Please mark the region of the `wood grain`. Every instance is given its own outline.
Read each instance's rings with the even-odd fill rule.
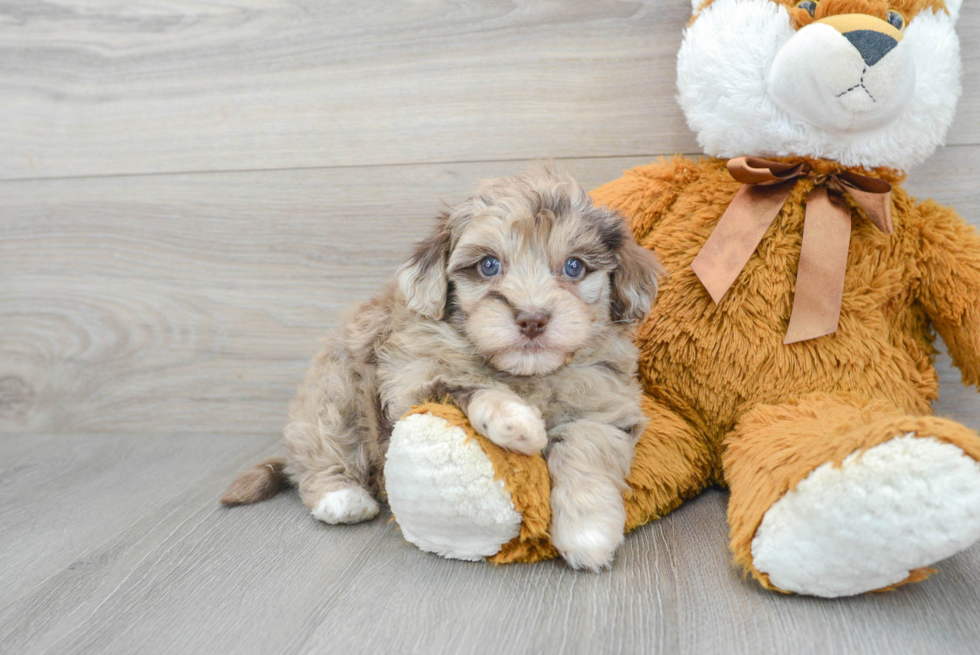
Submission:
[[[599,575],[573,572],[559,562],[505,566],[450,561],[420,552],[402,539],[386,512],[370,524],[328,527],[313,520],[292,491],[255,506],[222,509],[215,501],[232,471],[269,448],[270,436],[246,440],[230,435],[178,434],[161,437],[129,434],[77,437],[71,450],[60,450],[64,435],[0,441],[0,481],[5,508],[20,508],[0,548],[0,652],[33,653],[380,653],[601,653],[656,652],[686,654],[825,653],[972,653],[980,636],[975,610],[980,599],[980,548],[975,547],[943,563],[932,580],[891,593],[831,601],[773,594],[746,580],[730,565],[724,516],[725,494],[710,490],[664,519],[631,533],[612,570]],[[28,516],[42,517],[39,528],[31,531]],[[69,510],[63,489],[73,489]]]
[[[0,523],[3,527],[3,539],[0,543],[0,586],[3,590],[1,607],[64,569],[73,571],[98,563],[78,558],[95,545],[115,538],[118,533],[132,532],[141,519],[150,514],[158,521],[173,512],[186,492],[199,494],[201,486],[211,489],[265,452],[278,446],[273,435],[237,435],[198,440],[191,435],[131,439],[124,435],[21,435],[4,437],[0,451]]]
[[[519,171],[523,164],[503,162],[487,164],[160,176],[0,183],[0,380],[0,431],[69,432],[172,432],[177,431],[276,432],[284,425],[285,408],[321,339],[348,306],[375,293],[441,209],[440,200],[459,201],[478,179]],[[583,182],[594,185],[643,160],[598,159],[569,162]]]
[[[579,0],[557,3],[462,0],[329,2],[226,0],[220,3],[185,0],[155,1],[49,0],[43,3],[0,2],[0,179],[193,171],[246,170],[356,165],[699,152],[675,101],[674,60],[690,10],[690,0]],[[964,63],[964,92],[948,144],[980,144],[980,6],[967,2],[959,23]]]
[[[15,2],[0,5],[0,137],[0,178],[11,178],[281,168],[613,155],[697,150],[674,101],[672,65],[690,9],[688,0],[537,2],[526,1],[326,2],[229,0],[220,4],[188,1],[109,3],[93,0],[53,0],[34,10]]]
[[[0,432],[277,432],[284,423],[286,406],[319,342],[351,303],[370,297],[393,272],[413,241],[421,237],[443,201],[459,201],[477,179],[520,171],[521,162],[125,177],[100,179],[0,182],[0,372]],[[976,225],[980,225],[980,196],[974,182],[980,175],[980,147],[948,147],[911,176],[908,185],[915,193],[955,204]],[[975,390],[963,388],[947,359],[939,363],[944,385],[940,411],[980,428],[980,407]],[[649,161],[649,157],[570,160],[567,166],[589,187],[618,176],[623,169]]]

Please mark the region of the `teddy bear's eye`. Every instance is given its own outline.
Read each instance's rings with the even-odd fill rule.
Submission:
[[[812,16],[814,16],[817,5],[817,1],[813,0],[802,0],[795,5],[796,8],[805,10]]]
[[[887,22],[900,31],[904,29],[906,22],[905,18],[900,12],[896,11],[889,11],[887,15]]]

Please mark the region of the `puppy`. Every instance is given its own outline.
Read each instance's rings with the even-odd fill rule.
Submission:
[[[303,500],[315,517],[329,524],[360,522],[377,516],[383,492],[382,467],[392,425],[412,407],[429,399],[449,399],[465,412],[474,428],[499,446],[526,454],[544,452],[552,481],[552,541],[570,566],[597,570],[609,565],[623,537],[625,514],[622,497],[637,440],[646,424],[639,405],[640,389],[635,376],[638,352],[631,340],[632,327],[650,311],[661,269],[653,254],[635,244],[621,216],[593,205],[587,193],[568,174],[541,164],[520,175],[483,182],[474,195],[439,218],[432,234],[419,245],[378,297],[355,308],[316,359],[291,408],[285,434],[286,458],[268,460],[239,475],[222,500],[226,505],[254,502],[274,495],[287,479],[297,485]]]

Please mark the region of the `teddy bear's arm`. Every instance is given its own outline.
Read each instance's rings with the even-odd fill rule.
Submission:
[[[615,210],[627,217],[635,239],[639,242],[656,227],[657,223],[666,215],[677,200],[680,190],[700,175],[700,168],[697,162],[678,156],[668,160],[661,159],[652,164],[625,171],[622,177],[596,188],[591,194],[595,202]]]
[[[964,384],[980,387],[980,234],[975,227],[968,224],[954,211],[928,199],[918,206],[921,237],[921,249],[920,256],[922,285],[919,292],[919,299],[947,346],[954,363],[961,370]]]

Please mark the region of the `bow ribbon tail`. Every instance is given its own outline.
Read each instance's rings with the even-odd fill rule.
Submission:
[[[837,329],[840,317],[851,230],[851,212],[843,196],[820,185],[811,191],[806,203],[805,222],[793,307],[784,345],[833,334]]]
[[[788,198],[795,184],[795,178],[774,184],[743,184],[729,205],[692,264],[692,268],[717,305],[723,298],[743,269]]]
[[[894,227],[891,212],[891,185],[885,181],[848,172],[844,172],[837,176],[843,188],[864,211],[871,222],[884,234],[891,235],[894,231]]]

